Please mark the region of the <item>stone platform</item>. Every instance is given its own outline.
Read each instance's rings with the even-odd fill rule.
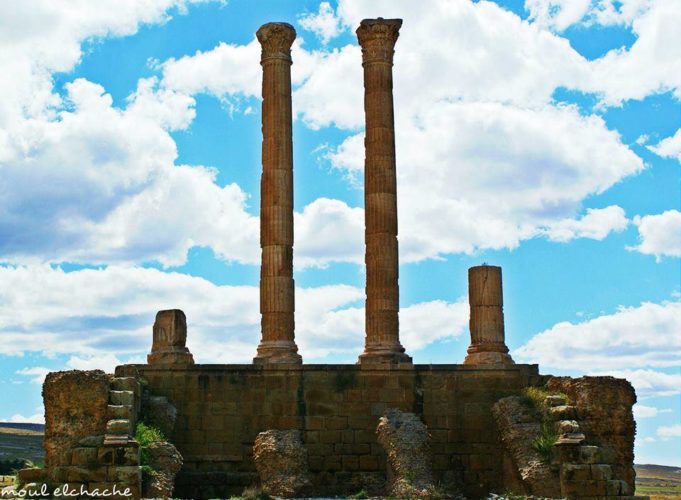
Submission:
[[[499,489],[502,484],[502,454],[490,407],[501,397],[519,394],[523,388],[541,383],[537,365],[482,366],[470,365],[412,365],[388,367],[377,365],[194,365],[180,367],[153,365],[124,365],[116,368],[116,376],[138,376],[153,394],[167,397],[177,409],[177,422],[172,440],[184,458],[184,467],[176,482],[176,496],[204,498],[237,494],[257,480],[252,449],[257,434],[268,429],[300,429],[309,455],[309,465],[313,483],[325,494],[352,494],[385,480],[386,456],[375,436],[379,417],[390,407],[420,415],[432,436],[433,467],[437,482],[459,488],[471,499]]]

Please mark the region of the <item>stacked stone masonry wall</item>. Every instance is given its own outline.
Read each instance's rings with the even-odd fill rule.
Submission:
[[[300,429],[307,450],[313,487],[325,494],[351,494],[364,488],[373,489],[386,476],[386,455],[377,441],[376,430],[379,419],[389,407],[420,415],[430,432],[434,474],[437,482],[474,498],[492,491],[502,491],[501,475],[502,460],[491,408],[499,398],[520,393],[523,387],[538,384],[537,365],[520,365],[501,367],[480,367],[457,365],[419,365],[394,369],[351,365],[309,365],[284,367],[249,365],[198,365],[175,368],[145,365],[118,366],[116,376],[125,376],[138,371],[153,394],[166,397],[177,409],[177,422],[171,439],[184,458],[184,466],[177,478],[175,494],[182,497],[204,498],[236,494],[257,482],[252,446],[258,433],[271,429]]]

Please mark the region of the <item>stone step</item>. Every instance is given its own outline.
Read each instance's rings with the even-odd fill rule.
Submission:
[[[568,404],[567,396],[563,395],[551,395],[544,398],[544,402],[547,407],[563,406]]]
[[[109,393],[109,400],[110,404],[115,405],[127,405],[133,407],[135,403],[134,391],[124,391],[110,390]]]
[[[110,419],[121,419],[134,420],[134,414],[133,407],[129,405],[115,405],[109,404],[107,408],[107,417]]]
[[[580,428],[578,423],[574,420],[561,420],[557,422],[557,430],[560,435],[566,435],[579,433]]]
[[[564,420],[576,420],[577,416],[577,407],[569,405],[558,405],[560,406],[548,407],[548,413],[549,417],[555,421]]]
[[[120,436],[128,436],[132,435],[132,424],[130,420],[126,419],[114,419],[108,421],[106,427],[106,435],[107,437],[111,435]]]
[[[138,392],[140,388],[140,384],[138,380],[134,377],[114,377],[111,383],[111,389],[117,391],[129,391]]]

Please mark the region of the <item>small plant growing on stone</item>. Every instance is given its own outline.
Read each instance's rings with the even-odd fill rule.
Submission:
[[[350,497],[350,498],[355,499],[367,499],[370,497],[369,496],[366,490],[363,489],[358,492]]]
[[[530,407],[537,409],[538,411],[542,411],[544,409],[545,401],[546,397],[550,395],[548,391],[542,388],[536,387],[527,387],[523,389],[521,397],[523,403]]]
[[[558,438],[551,424],[544,423],[542,426],[540,435],[535,438],[532,444],[534,450],[538,452],[544,463],[550,463],[552,458],[552,451],[553,445],[557,442]]]
[[[152,443],[165,441],[165,438],[162,432],[157,428],[144,423],[145,422],[139,422],[136,427],[135,438],[140,447],[140,460],[142,479],[144,483],[148,483],[152,478],[154,474],[154,471],[150,464],[150,460],[148,448]]]

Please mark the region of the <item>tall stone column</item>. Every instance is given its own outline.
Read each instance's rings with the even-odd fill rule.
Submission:
[[[470,268],[468,272],[469,286],[470,326],[471,343],[468,349],[464,364],[515,364],[508,353],[508,349],[505,343],[505,336],[503,310],[503,299],[501,267],[483,265]]]
[[[257,37],[262,47],[261,65],[263,69],[262,92],[262,131],[263,135],[262,150],[261,205],[260,221],[262,258],[260,284],[261,340],[254,363],[302,363],[294,338],[293,225],[293,172],[292,149],[291,65],[290,48],[296,36],[295,28],[285,23],[267,23],[257,31]]]
[[[365,140],[365,258],[367,278],[366,285],[366,335],[364,352],[359,358],[360,363],[395,362],[410,363],[411,359],[406,353],[399,340],[399,302],[396,179],[395,141],[392,84],[392,70],[394,49],[402,19],[364,19],[356,32],[362,51],[364,73]]]

